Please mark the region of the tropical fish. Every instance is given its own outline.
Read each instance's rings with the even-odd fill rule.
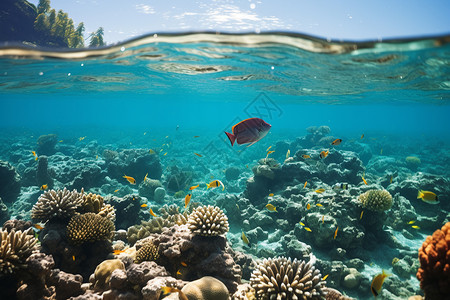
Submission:
[[[322,193],[326,190],[324,188],[321,188],[314,191],[317,193]]]
[[[245,244],[250,247],[251,247],[250,243],[244,232],[242,230],[241,238],[244,243]]]
[[[308,211],[310,209],[311,205],[308,203],[306,207]]]
[[[372,293],[375,297],[377,297],[381,291],[382,286],[386,277],[390,276],[390,274],[388,274],[383,270],[382,269],[382,273],[375,276],[372,281],[371,285],[371,289]]]
[[[152,149],[150,149],[149,152],[149,154],[156,154],[156,152]]]
[[[59,143],[62,143],[63,141],[64,140],[60,140]]]
[[[180,276],[182,275],[181,271],[179,270],[178,269],[176,274]]]
[[[303,189],[304,187],[305,189],[307,185],[307,181],[305,181]]]
[[[313,232],[312,231],[309,227],[304,227],[305,230],[309,232]]]
[[[410,225],[415,223],[415,220],[411,220],[413,221],[409,221],[408,224]]]
[[[363,216],[364,211],[365,210],[361,211],[360,217],[360,221],[361,220]]]
[[[290,150],[288,148],[286,155],[286,159],[289,158],[290,154]]]
[[[272,151],[268,151],[267,154],[267,155],[271,154],[275,152],[274,150],[270,150]]]
[[[364,134],[362,134],[360,139],[363,139],[364,138]]]
[[[323,207],[323,205],[319,203],[317,203],[316,206],[319,207]]]
[[[392,184],[393,180],[393,175],[391,175],[390,178],[390,184]]]
[[[272,197],[274,196],[274,193],[271,193],[267,196]]]
[[[40,190],[44,190],[48,189],[48,185],[46,184],[45,184],[41,186],[40,189]]]
[[[225,132],[230,141],[232,146],[234,145],[235,141],[239,144],[247,144],[252,145],[267,135],[271,127],[271,125],[267,123],[263,120],[259,118],[250,118],[242,121],[234,125],[231,129],[232,133]]]
[[[196,138],[201,137],[197,135],[195,136],[193,137]]]
[[[124,175],[123,178],[127,179],[130,184],[135,185],[136,183],[136,181],[133,177]]]
[[[74,262],[75,260],[75,256],[73,254],[72,258]]]
[[[148,206],[147,204],[142,204],[141,207],[144,208]]]
[[[439,203],[438,198],[436,194],[430,191],[426,191],[420,190],[418,192],[417,199],[421,199],[425,202],[431,204],[437,204]]]
[[[144,183],[146,181],[148,174],[147,172],[144,178]]]
[[[410,226],[415,229],[420,229],[420,227],[416,225],[412,225],[414,226]]]
[[[122,253],[126,252],[126,250],[113,250],[113,254],[116,255],[118,255]]]
[[[306,159],[310,159],[311,158],[310,155],[303,154],[302,157],[302,158]]]
[[[265,206],[268,210],[273,212],[277,212],[276,207],[273,205],[269,203],[270,204],[268,204]]]
[[[208,184],[207,182],[206,186],[207,184],[207,189],[211,188],[215,188],[219,186],[222,186],[222,190],[226,189],[225,188],[223,183],[219,180],[214,180],[212,181]]]
[[[342,141],[342,139],[336,139],[330,144],[336,146],[340,144]]]
[[[187,194],[185,197],[185,208],[187,207],[191,199],[192,195],[193,194]]]
[[[200,157],[202,157],[202,155],[198,153],[193,153],[197,156]]]
[[[37,155],[35,151],[31,151],[34,157],[38,156]]]
[[[150,213],[153,217],[157,217],[157,216],[150,207],[149,211]]]
[[[394,257],[391,262],[391,265],[395,265],[400,259],[396,257]]]
[[[85,135],[84,137],[80,137],[79,140],[80,141],[84,140],[86,137]]]
[[[298,223],[302,226],[306,226],[305,225],[303,222],[300,222]]]
[[[45,228],[41,225],[37,223],[32,225],[34,226],[33,227],[37,229],[37,230],[41,230]]]
[[[271,150],[272,145],[270,146],[266,149],[266,152],[269,152],[270,148]]]
[[[324,224],[324,214],[322,217],[322,224]]]
[[[146,135],[148,133],[146,132],[145,131],[143,135]]]
[[[338,225],[335,231],[333,239],[337,239],[336,238],[338,231],[339,227]]]
[[[100,158],[98,157],[100,156],[96,155],[96,159]]]
[[[320,155],[321,160],[322,159],[328,156],[329,152],[328,150],[326,151],[321,151],[319,157]]]
[[[116,189],[115,191],[114,189],[114,193],[118,192],[119,190],[120,189]]]
[[[362,177],[361,177],[365,185],[367,185],[368,184],[363,175]]]
[[[348,188],[348,183],[336,183],[333,187],[334,190],[338,190],[342,189],[343,190],[347,190]]]
[[[322,280],[326,280],[328,278],[329,274],[326,274],[322,279]]]
[[[168,152],[166,152],[162,155],[165,156],[166,156]]]
[[[188,266],[186,262],[182,261],[181,264],[182,266],[187,267]]]
[[[167,136],[169,135],[165,136],[166,140],[169,136]]]
[[[187,296],[180,290],[176,288],[164,286],[164,287],[161,288],[163,294],[165,295],[171,293],[178,293],[178,296],[180,300],[188,300]]]
[[[193,190],[199,187],[199,185],[195,185],[197,186],[192,186],[188,189],[190,190]]]

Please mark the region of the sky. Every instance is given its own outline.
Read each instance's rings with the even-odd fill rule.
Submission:
[[[86,29],[86,36],[101,26],[105,29],[104,40],[109,44],[127,40],[144,34],[191,31],[248,32],[281,31],[296,32],[336,40],[350,40],[355,41],[407,37],[418,37],[450,33],[450,2],[446,0],[379,0],[375,1],[365,0],[202,0],[195,1],[184,0],[51,0],[51,6],[57,10],[61,9],[68,13],[76,25],[80,22],[84,22]],[[36,6],[39,0],[31,0]]]

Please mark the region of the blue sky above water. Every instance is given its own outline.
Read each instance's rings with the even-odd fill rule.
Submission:
[[[367,1],[351,0],[347,1],[325,0],[314,1],[294,0],[273,1],[251,0],[240,1],[230,0],[211,0],[188,1],[182,0],[164,1],[132,0],[128,1],[116,0],[51,0],[52,7],[58,10],[63,9],[77,23],[84,21],[87,33],[94,31],[101,26],[105,28],[105,39],[109,44],[122,41],[148,33],[163,32],[197,31],[208,30],[226,32],[260,32],[272,30],[298,32],[331,39],[360,40],[387,38],[412,37],[450,33],[450,4],[447,0],[416,1],[391,1],[387,0],[375,1]],[[37,4],[39,0],[32,0],[31,3]]]

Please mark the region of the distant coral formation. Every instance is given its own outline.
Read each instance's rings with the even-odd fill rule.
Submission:
[[[325,281],[321,279],[320,271],[314,267],[315,260],[312,255],[310,260],[307,264],[305,261],[291,260],[291,258],[280,257],[265,259],[260,263],[252,273],[250,281],[251,285],[255,290],[258,299],[323,299],[326,293]]]
[[[420,282],[420,287],[425,291],[425,299],[447,299],[450,294],[450,222],[447,222],[442,228],[435,231],[432,236],[428,236],[419,250],[419,255],[420,267],[416,275]]]
[[[6,274],[15,272],[18,269],[27,267],[25,263],[27,259],[37,248],[36,246],[37,240],[32,233],[32,228],[25,231],[16,231],[12,230],[9,232],[2,229],[0,232],[0,273],[6,273]]]
[[[77,215],[73,216],[67,226],[67,237],[70,242],[75,245],[84,243],[85,242],[92,242],[104,240],[109,240],[112,236],[114,229],[114,223],[107,218],[98,215],[94,213],[85,213],[87,214]]]
[[[359,196],[359,201],[362,203],[363,207],[376,212],[382,212],[388,210],[392,207],[393,202],[391,194],[385,190],[369,190]]]
[[[213,206],[207,205],[209,206],[201,206],[197,208],[189,215],[188,224],[190,231],[196,235],[209,236],[216,236],[224,234],[229,231],[228,218],[219,207]]]
[[[82,189],[80,194],[76,190],[70,191],[65,188],[57,191],[53,190],[47,191],[40,196],[36,204],[32,207],[31,217],[33,220],[42,221],[47,221],[54,218],[58,218],[63,219],[72,217],[76,212],[78,208],[83,202],[83,198],[84,190]]]

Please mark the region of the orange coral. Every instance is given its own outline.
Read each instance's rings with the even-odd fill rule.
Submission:
[[[419,250],[419,259],[421,266],[416,275],[420,282],[421,287],[425,293],[425,299],[450,299],[450,222],[447,222],[442,228],[435,231],[432,236],[428,236]]]

